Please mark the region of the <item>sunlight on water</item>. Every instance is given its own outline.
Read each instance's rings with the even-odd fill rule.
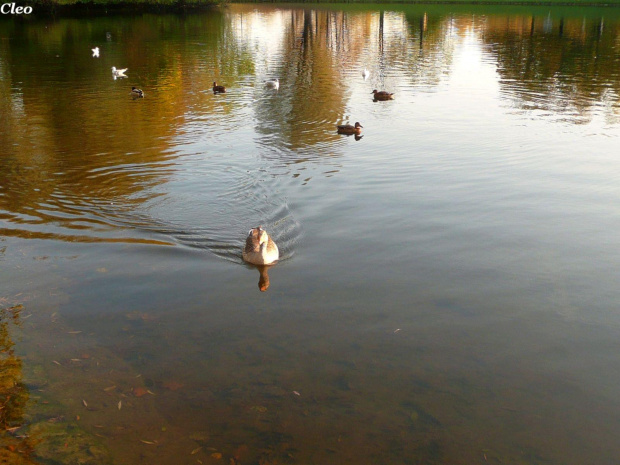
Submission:
[[[230,5],[220,10],[186,15],[111,16],[0,24],[0,346],[6,381],[0,388],[7,463],[160,464],[198,463],[271,464],[613,463],[618,455],[620,357],[617,270],[620,261],[618,159],[620,128],[620,20],[615,9],[570,9],[404,5]],[[241,252],[248,229],[262,224],[279,246],[280,262],[263,270],[243,263]],[[364,128],[358,136],[338,135],[335,125],[359,122]],[[374,101],[372,90],[394,92],[394,99]],[[111,67],[127,68],[127,78],[112,79]],[[143,88],[146,98],[132,99],[131,86]],[[226,86],[226,93],[213,94],[213,82]],[[265,85],[278,77],[278,89]]]

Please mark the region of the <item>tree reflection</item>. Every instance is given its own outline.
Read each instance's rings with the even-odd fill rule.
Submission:
[[[0,23],[0,36],[10,36],[12,40],[0,41],[0,89],[0,120],[0,194],[0,208],[3,218],[22,225],[54,225],[62,228],[55,237],[76,240],[97,240],[92,231],[111,231],[124,221],[123,214],[159,195],[153,188],[167,181],[174,170],[174,152],[175,139],[189,109],[198,100],[186,90],[199,84],[203,88],[232,63],[236,72],[247,71],[236,47],[229,46],[225,55],[221,54],[222,44],[231,35],[224,32],[222,14],[214,13],[209,15],[147,15],[138,19],[131,17],[99,18],[87,21],[63,19],[45,24],[26,24]],[[147,95],[157,101],[143,105],[130,99],[131,82],[148,88],[158,87],[158,91]],[[115,60],[109,64],[125,67],[131,62],[127,82],[112,82],[105,59]],[[102,50],[101,59],[95,59],[82,49],[89,44],[99,44]],[[27,226],[28,231],[16,228],[3,232],[28,237],[40,234]],[[209,74],[201,72],[202,80],[187,71],[205,68],[208,63]],[[201,102],[212,108],[217,104],[199,93]],[[200,44],[191,39],[197,30],[203,31]],[[206,56],[196,53],[197,48],[206,51]],[[156,41],[157,47],[144,46]],[[105,43],[107,33],[111,39]]]
[[[0,41],[0,215],[14,224],[55,226],[63,239],[81,234],[101,237],[91,231],[112,231],[127,224],[123,213],[131,213],[167,192],[159,187],[171,180],[179,169],[185,148],[196,142],[217,139],[221,132],[251,140],[265,158],[274,157],[287,173],[291,165],[337,156],[335,124],[358,121],[353,109],[362,89],[405,87],[411,92],[421,92],[440,83],[451,71],[457,42],[468,34],[496,64],[502,97],[522,110],[544,110],[573,124],[588,122],[600,108],[609,123],[619,122],[620,68],[617,55],[620,23],[599,18],[560,17],[518,14],[453,14],[451,9],[406,6],[377,9],[369,6],[295,8],[283,9],[267,5],[233,5],[223,12],[178,16],[109,17],[85,20],[63,19],[43,24],[0,22],[0,36],[12,39]],[[107,64],[129,68],[127,83],[112,82]],[[224,98],[214,98],[209,90],[215,80],[231,89]],[[144,88],[148,98],[132,101],[128,95],[132,84]],[[279,92],[268,92],[263,83],[267,77],[280,78]],[[368,66],[372,76],[364,85],[359,73]],[[27,237],[42,233],[26,226],[19,233]],[[90,49],[100,45],[102,58],[93,59]]]
[[[406,45],[401,51],[410,70],[410,84],[414,86],[437,86],[442,78],[450,73],[453,58],[454,44],[450,39],[450,31],[451,19],[436,15],[429,15],[425,10],[414,14],[410,13],[405,16],[407,22],[409,39]]]
[[[307,10],[291,10],[289,20],[285,23],[281,41],[283,49],[277,58],[278,62],[275,67],[280,75],[280,81],[289,84],[281,87],[277,99],[262,99],[257,102],[256,113],[258,122],[257,130],[268,137],[269,145],[289,150],[297,150],[323,143],[327,140],[334,140],[333,134],[325,134],[325,126],[340,119],[347,100],[347,92],[343,92],[341,83],[344,78],[342,64],[339,59],[344,54],[343,43],[344,15],[333,12]]]
[[[280,148],[276,156],[282,158],[288,154],[295,161],[306,148],[314,150],[335,139],[332,129],[335,123],[347,122],[350,117],[348,107],[353,94],[351,75],[358,76],[362,69],[372,63],[371,75],[383,86],[391,71],[405,67],[413,72],[406,73],[414,84],[436,85],[445,73],[451,58],[452,43],[445,50],[443,39],[445,35],[440,18],[429,22],[426,13],[421,16],[419,37],[415,27],[408,28],[404,14],[381,10],[343,11],[327,9],[293,9],[287,12],[259,7],[253,14],[261,18],[267,15],[274,17],[288,15],[288,21],[281,21],[281,36],[270,30],[268,35],[257,34],[257,40],[264,44],[255,55],[255,61],[260,62],[263,58],[260,54],[276,39],[281,46],[279,51],[266,58],[277,63],[271,67],[277,69],[282,83],[277,99],[260,97],[256,103],[257,130],[265,136],[264,140],[269,149]],[[234,5],[234,12],[242,11],[248,16],[245,5]]]
[[[490,46],[490,53],[497,62],[497,71],[502,79],[502,92],[516,107],[527,110],[545,110],[560,115],[571,115],[570,122],[585,123],[591,120],[593,110],[603,108],[608,122],[617,122],[619,115],[617,103],[620,95],[620,63],[617,59],[617,44],[620,31],[617,23],[602,33],[602,19],[537,17],[515,16],[509,18],[501,17],[488,17],[485,23],[483,41]]]

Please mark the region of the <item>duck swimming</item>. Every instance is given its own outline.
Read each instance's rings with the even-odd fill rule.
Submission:
[[[340,134],[345,134],[350,135],[354,134],[358,135],[360,134],[363,127],[359,122],[356,122],[355,125],[345,124],[347,125],[338,125],[337,128],[337,132]]]
[[[142,90],[135,87],[132,87],[131,95],[135,98],[144,98],[144,93]]]
[[[242,255],[243,259],[247,262],[256,265],[267,265],[272,264],[279,259],[279,251],[274,241],[268,235],[266,231],[260,226],[251,229],[247,236],[245,246]]]
[[[112,67],[112,72],[114,79],[119,78],[128,77],[124,74],[128,69],[129,68],[121,69],[117,69],[114,67]]]
[[[393,93],[390,93],[386,91],[380,91],[374,90],[370,93],[374,94],[374,99],[377,100],[388,100],[393,99]]]
[[[278,90],[279,88],[279,79],[277,78],[273,79],[272,79],[265,81],[265,86],[268,88],[270,88]]]
[[[226,90],[225,86],[219,85],[214,81],[213,84],[213,90],[214,94],[217,93],[226,93]]]

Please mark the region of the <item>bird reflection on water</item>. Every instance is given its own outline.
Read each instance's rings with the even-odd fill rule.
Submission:
[[[258,283],[259,290],[264,293],[268,289],[270,285],[270,281],[268,273],[269,268],[275,265],[256,265],[260,275]]]

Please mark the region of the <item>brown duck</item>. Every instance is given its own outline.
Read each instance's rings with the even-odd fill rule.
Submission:
[[[279,259],[279,252],[275,243],[263,228],[260,226],[250,230],[247,236],[245,246],[242,255],[244,260],[249,263],[256,265],[269,265],[275,262]]]
[[[213,90],[214,94],[217,93],[226,93],[226,87],[221,85],[217,85],[217,84],[214,80],[213,85]]]
[[[381,91],[373,90],[372,93],[374,95],[374,99],[377,100],[388,100],[393,99],[393,93],[390,93],[386,91]]]
[[[337,132],[340,134],[345,134],[349,135],[354,134],[360,134],[363,127],[359,122],[356,122],[355,125],[345,124],[347,125],[338,125],[337,128]]]

